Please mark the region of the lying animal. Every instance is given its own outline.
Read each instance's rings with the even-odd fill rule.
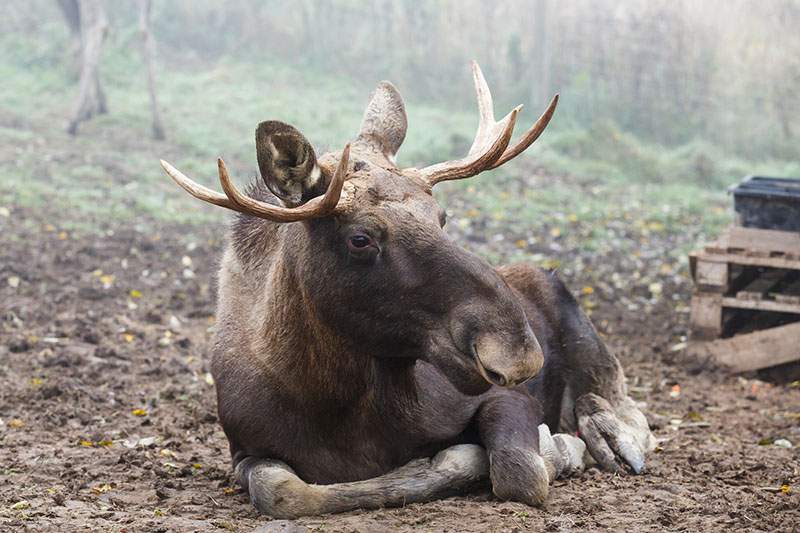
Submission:
[[[495,122],[490,92],[477,64],[472,64],[481,121],[473,144],[466,157],[418,169],[396,167],[395,156],[406,134],[407,121],[403,101],[391,83],[381,82],[368,105],[358,137],[341,151],[318,157],[305,137],[290,125],[273,121],[260,123],[255,135],[261,179],[244,195],[232,182],[220,158],[218,171],[224,195],[195,183],[163,160],[162,167],[181,187],[199,199],[239,212],[222,262],[212,369],[217,388],[219,416],[228,439],[237,477],[259,510],[278,518],[402,504],[445,497],[489,483],[497,497],[537,505],[545,501],[551,480],[584,468],[584,450],[605,469],[641,471],[653,440],[645,419],[626,394],[623,371],[557,275],[523,264],[496,268],[458,246],[444,233],[445,214],[432,195],[432,187],[441,181],[466,178],[502,165],[530,146],[547,126],[558,98],[513,147],[509,144],[519,108]]]

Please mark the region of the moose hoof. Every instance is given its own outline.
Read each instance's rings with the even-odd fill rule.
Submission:
[[[655,440],[651,433],[645,417],[628,396],[614,405],[598,395],[590,393],[578,398],[575,407],[580,434],[593,458],[606,470],[622,473],[626,468],[637,474],[641,473],[645,466],[645,454],[654,448]]]
[[[286,465],[277,461],[257,460],[243,466],[241,470],[237,468],[239,475],[240,482],[248,491],[251,501],[259,512],[279,519],[291,519],[310,514],[320,514],[321,497],[315,487],[304,482]]]
[[[546,424],[542,424],[538,427],[539,435],[539,448],[541,456],[545,459],[550,479],[570,477],[583,471],[585,466],[584,457],[586,450],[586,445],[581,439],[567,434],[561,434],[551,435],[549,428]]]
[[[534,506],[541,506],[546,501],[549,491],[550,476],[545,460],[539,455],[531,450],[516,449],[490,455],[490,472],[493,493],[500,499],[522,502]]]

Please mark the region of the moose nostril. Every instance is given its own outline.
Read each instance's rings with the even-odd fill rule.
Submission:
[[[484,367],[484,369],[489,380],[499,386],[504,387],[507,383],[507,379],[501,374]]]

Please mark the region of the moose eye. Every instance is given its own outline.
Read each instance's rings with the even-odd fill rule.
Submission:
[[[373,241],[368,235],[362,234],[355,234],[357,235],[350,236],[348,240],[348,246],[352,249],[362,249],[372,245]]]

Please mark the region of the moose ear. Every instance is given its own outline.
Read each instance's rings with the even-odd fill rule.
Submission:
[[[315,152],[308,140],[293,126],[277,121],[267,121],[259,124],[256,130],[256,147],[258,164],[262,178],[270,191],[288,206],[297,206],[325,192],[325,185],[323,175],[317,163]]]
[[[405,138],[407,127],[407,118],[403,99],[395,87],[389,81],[382,81],[373,93],[363,117],[358,137],[354,143],[354,147],[381,163],[394,167],[396,163],[395,158],[397,153]]]

